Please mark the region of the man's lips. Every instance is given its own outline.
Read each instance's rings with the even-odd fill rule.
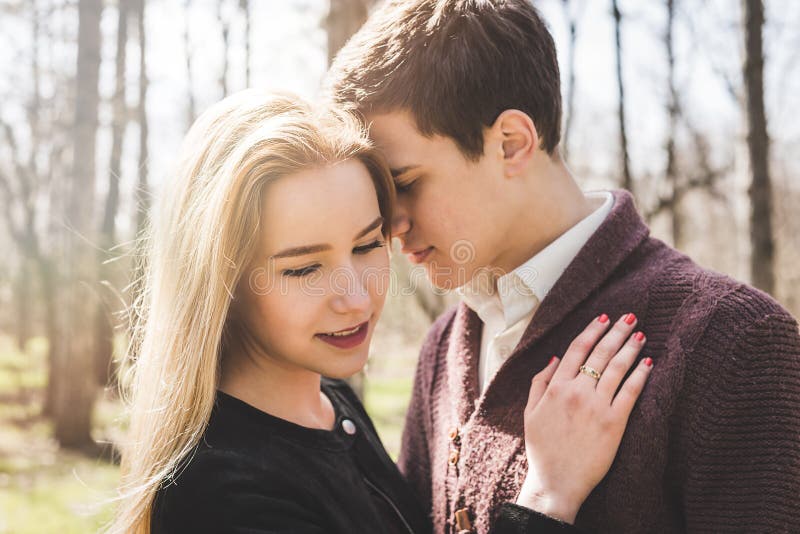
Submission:
[[[434,247],[427,247],[427,248],[414,251],[403,248],[401,252],[405,253],[411,262],[417,264],[424,262],[433,250]]]

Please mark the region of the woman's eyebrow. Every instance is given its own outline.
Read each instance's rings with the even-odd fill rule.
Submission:
[[[362,230],[355,236],[354,241],[359,239],[370,233],[370,232],[383,225],[384,220],[382,216],[378,216],[375,220]]]
[[[328,244],[315,244],[317,245],[300,246],[288,248],[270,256],[270,259],[276,259],[306,255],[326,251],[332,249],[332,246]],[[357,240],[363,237],[382,225],[384,221],[383,216],[378,216],[375,220],[357,234],[354,240]]]
[[[301,256],[320,252],[332,249],[331,245],[325,244],[319,244],[317,245],[301,246],[289,248],[270,256],[270,259],[277,259],[289,257]]]

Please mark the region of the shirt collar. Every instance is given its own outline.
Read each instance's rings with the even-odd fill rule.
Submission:
[[[496,284],[486,276],[478,276],[474,281],[459,288],[458,292],[466,305],[475,311],[486,324],[489,310],[499,307],[503,314],[506,328],[511,326],[533,311],[546,296],[581,249],[600,226],[612,209],[614,202],[613,195],[608,191],[586,193],[585,197],[593,204],[599,207],[527,261],[512,271],[496,279]]]

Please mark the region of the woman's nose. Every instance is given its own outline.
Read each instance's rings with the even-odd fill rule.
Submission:
[[[361,313],[369,311],[371,306],[371,299],[370,294],[363,280],[359,279],[358,271],[354,270],[343,271],[332,280],[332,288],[334,295],[332,302],[332,308],[338,313]]]

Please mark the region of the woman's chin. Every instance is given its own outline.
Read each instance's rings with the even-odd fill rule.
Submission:
[[[369,356],[368,352],[362,355],[354,356],[351,361],[345,362],[340,362],[343,364],[341,365],[332,366],[322,374],[328,378],[346,380],[356,375],[365,369]]]

